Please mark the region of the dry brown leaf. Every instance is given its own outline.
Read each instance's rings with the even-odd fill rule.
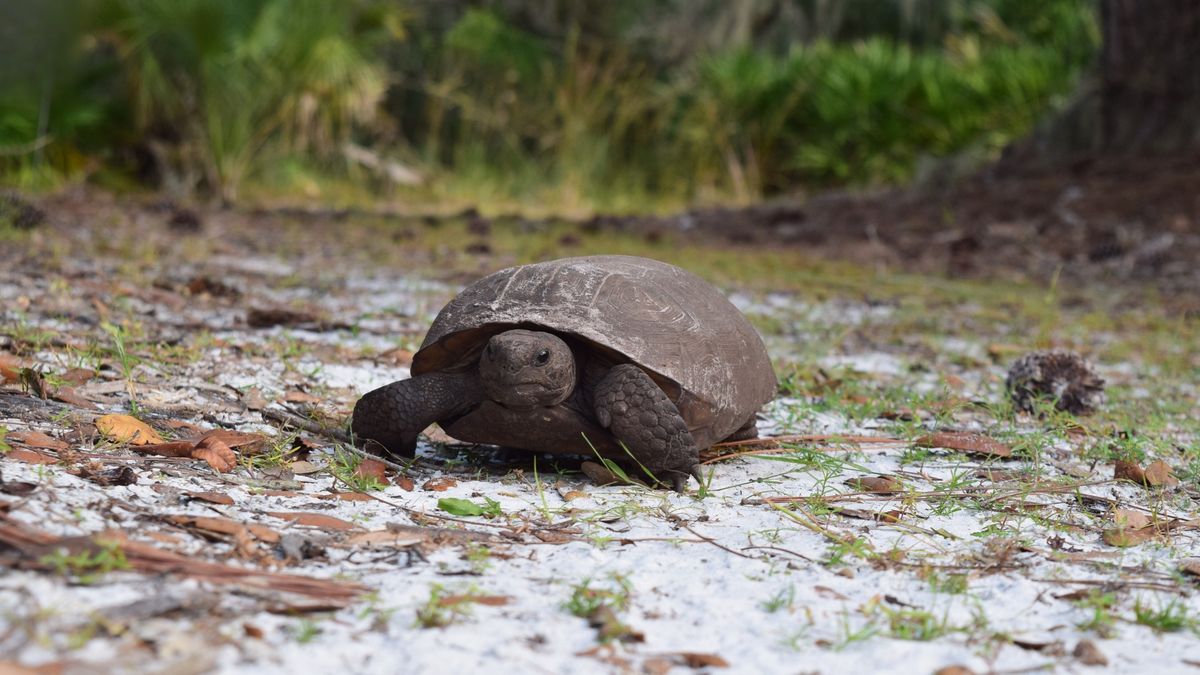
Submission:
[[[25,365],[22,361],[12,354],[4,353],[0,353],[0,383],[16,383],[20,381],[20,371]]]
[[[712,667],[725,668],[730,665],[726,660],[718,655],[709,653],[685,652],[678,652],[677,655],[687,667],[695,669]]]
[[[569,502],[578,499],[586,498],[590,496],[587,492],[575,490],[565,491],[561,496],[563,500]]]
[[[295,403],[302,403],[317,404],[321,402],[320,398],[302,391],[295,390],[285,393],[283,401]]]
[[[350,547],[357,546],[380,546],[396,548],[404,548],[426,542],[427,537],[401,532],[393,532],[389,530],[374,530],[350,536],[342,542],[342,546]]]
[[[1107,666],[1109,662],[1107,658],[1091,640],[1084,639],[1079,641],[1073,650],[1072,655],[1085,665],[1094,666]]]
[[[387,466],[382,462],[375,459],[363,459],[356,468],[353,475],[359,478],[368,479],[373,479],[383,484],[387,483],[385,473]]]
[[[236,467],[237,459],[232,450],[222,441],[214,437],[205,437],[193,449],[191,456],[196,459],[201,459],[205,461],[216,471],[220,473],[230,472]]]
[[[965,666],[959,665],[951,665],[939,669],[934,672],[934,675],[975,675],[974,671]]]
[[[821,585],[817,585],[812,588],[816,593],[822,597],[827,598],[841,600],[846,600],[847,596],[829,587]]]
[[[1012,449],[1008,446],[987,436],[981,434],[964,432],[939,432],[916,439],[915,445],[922,447],[937,447],[961,451],[968,453],[994,457],[1011,457]]]
[[[32,450],[20,448],[13,448],[3,455],[4,458],[34,464],[54,464],[59,461],[57,458]]]
[[[1151,521],[1149,517],[1142,512],[1130,509],[1118,508],[1114,508],[1111,513],[1113,521],[1119,528],[1132,529],[1139,529],[1150,525]]]
[[[206,583],[226,583],[283,593],[297,593],[320,599],[327,603],[338,602],[345,606],[367,590],[362,585],[273,572],[200,560],[194,555],[184,555],[129,540],[125,532],[112,530],[88,536],[59,537],[14,521],[0,514],[0,543],[16,551],[30,565],[47,565],[43,561],[51,554],[64,550],[70,555],[95,555],[106,549],[101,546],[118,546],[130,568],[147,575],[176,575]]]
[[[61,380],[69,383],[75,386],[81,386],[93,379],[96,375],[96,371],[88,368],[70,368],[59,376]]]
[[[339,518],[322,514],[303,512],[267,512],[268,515],[290,521],[298,525],[323,529],[342,531],[358,529],[355,525]]]
[[[497,595],[479,595],[466,594],[462,595],[452,595],[443,597],[438,600],[438,604],[445,607],[458,605],[466,603],[486,605],[489,606],[500,606],[507,605],[511,599],[509,596]]]
[[[407,366],[411,365],[414,354],[412,351],[398,347],[379,354],[376,358],[377,361],[383,362],[398,366]]]
[[[170,515],[165,517],[167,521],[182,527],[192,528],[215,534],[234,537],[244,532],[266,543],[277,543],[282,538],[279,532],[267,526],[256,523],[244,523],[225,518],[202,516],[178,515]]]
[[[29,447],[61,451],[67,450],[70,446],[66,442],[52,437],[44,433],[30,430],[31,431],[12,431],[7,434],[6,439],[8,441],[15,442]]]
[[[895,478],[888,476],[870,476],[868,477],[855,478],[845,481],[845,484],[858,491],[886,494],[893,494],[903,491],[903,485]]]
[[[1108,545],[1122,548],[1135,546],[1152,540],[1162,534],[1159,528],[1152,526],[1137,528],[1118,527],[1107,529],[1102,532],[1102,540]]]
[[[204,432],[198,440],[213,439],[220,441],[229,448],[237,448],[247,454],[254,454],[266,446],[268,439],[264,434],[222,429],[213,429]]]
[[[406,491],[412,491],[415,487],[414,481],[409,477],[401,474],[395,477],[392,482],[397,486]]]
[[[294,475],[306,475],[316,473],[324,470],[326,468],[305,460],[299,460],[290,463],[288,466]]]
[[[1146,480],[1145,473],[1142,468],[1132,462],[1121,460],[1117,460],[1114,466],[1114,479],[1122,479],[1131,481],[1140,485],[1146,485]]]
[[[120,414],[108,414],[96,418],[95,425],[100,433],[112,440],[119,443],[128,443],[132,445],[142,445],[163,444],[164,440],[155,431],[142,421],[128,415]]]
[[[457,485],[457,481],[453,478],[447,477],[442,477],[428,480],[423,484],[422,489],[429,491],[441,492]]]
[[[333,492],[331,493],[319,494],[311,495],[319,499],[335,499],[345,501],[371,501],[375,499],[372,496],[364,493],[356,492]]]
[[[87,409],[98,409],[94,403],[80,395],[72,387],[64,386],[57,389],[52,398],[56,400],[78,408]]]
[[[1146,482],[1151,486],[1158,486],[1173,487],[1179,484],[1179,479],[1174,476],[1172,467],[1161,460],[1156,460],[1146,467],[1144,473]]]
[[[1200,577],[1200,558],[1188,558],[1181,561],[1179,567],[1180,571],[1193,576]]]
[[[138,452],[173,457],[191,457],[196,443],[192,441],[173,441],[168,442],[146,445],[135,448]]]
[[[202,492],[192,492],[188,493],[188,497],[197,500],[220,505],[230,506],[234,504],[233,498],[224,493],[208,491]]]

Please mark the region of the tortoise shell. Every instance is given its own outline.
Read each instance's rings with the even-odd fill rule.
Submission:
[[[739,310],[712,285],[682,268],[655,260],[630,256],[606,255],[568,258],[500,270],[471,284],[441,310],[412,361],[413,376],[472,364],[491,335],[517,327],[546,330],[581,340],[611,362],[631,362],[645,369],[676,403],[701,449],[730,436],[776,395],[777,382],[762,338]]]

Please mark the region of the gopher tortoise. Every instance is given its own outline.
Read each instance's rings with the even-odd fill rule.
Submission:
[[[440,311],[413,360],[410,377],[366,393],[355,405],[351,427],[358,442],[373,450],[406,457],[413,454],[419,433],[435,421],[454,438],[469,442],[514,447],[542,453],[598,454],[619,461],[629,461],[681,491],[689,475],[699,477],[698,452],[720,441],[755,437],[757,411],[775,396],[777,382],[763,341],[745,317],[713,286],[679,267],[646,258],[607,255],[569,258],[503,269],[470,285]]]

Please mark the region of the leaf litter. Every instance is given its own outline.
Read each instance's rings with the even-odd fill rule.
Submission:
[[[1027,349],[1021,327],[992,324],[967,301],[909,321],[903,301],[883,306],[852,297],[741,289],[732,296],[761,323],[785,385],[759,426],[772,437],[714,447],[704,458],[707,481],[681,496],[625,481],[599,486],[585,460],[501,456],[431,433],[413,462],[395,466],[355,456],[338,436],[358,394],[406,375],[413,351],[433,312],[455,291],[434,266],[403,272],[366,263],[331,266],[307,229],[280,244],[292,257],[278,257],[231,229],[204,258],[129,223],[128,241],[152,241],[164,258],[130,274],[118,244],[86,266],[70,258],[44,269],[29,255],[0,272],[0,443],[0,566],[0,663],[138,670],[130,656],[169,658],[174,645],[221,671],[485,672],[499,667],[560,672],[667,671],[673,668],[790,673],[798,662],[819,671],[979,672],[1096,665],[1169,671],[1198,659],[1196,432],[1153,406],[1119,418],[1073,419],[1031,400],[1032,413],[1004,411],[1006,366]],[[1200,364],[1186,351],[1172,367],[1099,358],[1103,379],[1119,388],[1105,408],[1180,398],[1195,407],[1195,387],[1169,378]],[[1100,352],[1123,339],[1119,332],[1058,330],[1055,340]],[[563,609],[584,588],[621,597],[578,614]],[[455,283],[511,262],[495,256],[456,277]],[[101,321],[122,327],[124,363]],[[126,630],[109,630],[95,616],[125,617]],[[40,299],[13,310],[15,296]]]

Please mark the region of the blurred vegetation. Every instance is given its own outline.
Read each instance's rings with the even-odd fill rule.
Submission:
[[[1098,47],[1093,0],[518,0],[44,0],[40,3],[1,0],[14,20],[0,28],[0,42],[8,53],[0,65],[0,177],[6,183],[37,190],[83,179],[116,188],[144,186],[222,198],[299,195],[344,200],[396,197],[490,204],[533,204],[562,209],[642,210],[691,202],[746,201],[789,190],[904,181],[928,158],[962,155],[986,160],[1067,97]]]

